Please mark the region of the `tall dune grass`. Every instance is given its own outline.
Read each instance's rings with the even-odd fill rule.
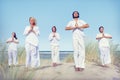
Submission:
[[[119,71],[120,74],[120,44],[113,44],[111,41],[111,48],[110,48],[112,56],[112,63],[118,67]]]
[[[97,42],[89,42],[91,43],[87,43],[85,47],[85,59],[86,57],[85,61],[86,59],[86,63],[92,62],[93,61],[98,62],[99,60],[98,47],[98,46]],[[73,62],[74,61],[73,54],[73,53],[69,55],[68,56],[65,60],[65,62]]]
[[[90,41],[92,42],[88,42],[85,46],[85,62],[88,63],[94,62],[98,64],[100,64],[100,55],[98,46],[98,42],[94,41]],[[110,43],[110,53],[112,61],[112,64],[120,64],[120,48],[119,51],[117,51],[119,44],[112,43],[112,40]],[[66,57],[64,61],[67,62],[74,62],[73,56],[73,52],[72,54],[68,55],[67,58]]]
[[[18,52],[18,60],[19,66],[17,67],[13,67],[9,68],[8,65],[8,61],[7,48],[5,43],[1,43],[0,41],[0,80],[32,80],[35,75],[34,76],[34,71],[26,71],[26,69],[24,69],[25,59],[25,48],[21,46],[21,48],[19,45]],[[93,62],[100,63],[99,54],[98,46],[97,42],[93,42],[95,41],[91,42],[90,42],[86,44],[86,63],[90,64],[88,63]],[[115,50],[117,49],[119,45],[117,44],[115,44],[111,42],[110,46],[111,45],[110,51],[111,49],[112,64],[119,66],[119,71],[120,69],[120,52]],[[72,63],[74,62],[73,57],[73,53],[69,53],[71,54],[62,61],[65,62],[72,62]]]
[[[19,46],[18,49],[18,63],[22,65],[25,64],[25,55],[26,57],[25,52],[25,48],[23,46]]]
[[[19,47],[18,50],[18,61],[19,65],[17,67],[13,66],[9,68],[8,65],[8,60],[7,45],[4,43],[0,43],[0,80],[32,80],[32,78],[34,75],[34,73],[30,71],[28,73],[24,67],[25,61],[25,51],[24,47]],[[24,68],[19,68],[19,67],[23,67]]]
[[[99,55],[98,50],[99,52],[98,47],[98,43],[96,42],[90,42],[86,44],[85,47],[85,51],[86,57],[85,55],[86,60],[85,58],[86,62],[86,63],[93,62],[99,62]]]

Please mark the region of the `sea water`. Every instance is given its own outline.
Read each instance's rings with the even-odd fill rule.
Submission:
[[[40,55],[40,59],[51,59],[51,51],[39,51]],[[59,54],[60,60],[64,60],[68,55],[73,54],[73,51],[60,51]]]

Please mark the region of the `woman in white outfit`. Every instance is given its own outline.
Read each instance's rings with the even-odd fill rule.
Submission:
[[[111,35],[104,33],[104,27],[102,26],[99,27],[99,32],[101,33],[97,34],[96,39],[98,40],[99,44],[100,57],[101,61],[103,67],[108,67],[108,63],[109,65],[111,63],[110,50],[109,40],[107,40],[112,38],[112,36]]]
[[[84,39],[85,35],[84,34],[83,29],[90,27],[89,26],[87,23],[82,20],[79,20],[79,12],[78,11],[74,11],[72,15],[73,16],[73,20],[69,22],[67,26],[66,25],[66,30],[72,30],[73,32],[73,41],[74,55],[74,60],[75,64],[74,68],[75,66],[75,71],[83,71],[85,67],[85,63],[84,65],[85,59],[85,50]]]
[[[57,30],[55,26],[53,26],[52,29],[52,33],[50,33],[49,38],[49,39],[51,43],[51,49],[52,55],[51,53],[52,62],[54,67],[57,66],[58,62],[59,64],[59,43],[60,37],[58,33],[56,32]]]
[[[27,26],[24,31],[24,35],[26,36],[25,42],[26,56],[26,67],[30,67],[29,66],[33,68],[36,68],[40,66],[40,61],[39,57],[40,59],[39,54],[39,42],[38,38],[39,34],[39,29],[37,25],[36,27],[36,19],[32,17],[29,18],[30,26]]]
[[[17,46],[19,42],[16,36],[16,34],[17,33],[13,32],[12,33],[11,39],[10,37],[6,42],[9,44],[8,49],[8,63],[9,67],[13,65],[16,66],[18,64],[17,57]]]

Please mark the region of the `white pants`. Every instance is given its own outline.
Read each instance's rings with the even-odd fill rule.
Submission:
[[[26,67],[32,66],[31,67],[35,68],[40,66],[40,59],[38,47],[32,45],[28,43],[27,42],[25,46],[26,50]]]
[[[74,53],[74,58],[75,66],[78,68],[85,68],[85,62],[84,64],[85,60],[85,52],[84,39],[83,38],[79,38],[77,39],[73,39],[73,43]]]
[[[110,50],[108,47],[101,47],[99,48],[100,52],[100,57],[102,65],[109,64],[111,63]]]
[[[17,65],[18,64],[17,59],[17,51],[15,50],[8,50],[8,65],[11,66],[12,64]]]
[[[51,45],[51,49],[52,55],[51,53],[52,62],[55,63],[59,63],[59,46],[57,45]]]

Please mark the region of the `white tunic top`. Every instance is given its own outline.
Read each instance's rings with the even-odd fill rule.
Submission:
[[[13,50],[17,51],[17,43],[14,43],[16,42],[20,42],[18,40],[14,38],[14,40],[15,42],[10,42],[8,43],[9,47],[8,45],[8,50]],[[6,41],[11,41],[13,39],[11,38],[10,38]]]
[[[98,40],[99,44],[99,47],[110,47],[109,43],[109,39],[105,38],[100,39]],[[104,34],[101,33],[97,34],[96,38],[102,37],[102,35]],[[109,34],[104,33],[105,36],[113,37]]]
[[[29,29],[30,31],[30,26],[27,26],[24,31],[24,35],[26,35],[25,43],[29,43],[35,46],[38,46],[39,44],[38,36],[39,34],[39,29],[36,25],[33,29],[36,33],[36,34],[32,32],[28,33]]]
[[[73,39],[84,37],[85,35],[83,31],[83,29],[74,29],[73,32]],[[76,22],[77,21],[74,20],[70,21],[67,25],[67,27],[75,27]],[[78,20],[77,22],[78,26],[82,26],[83,25],[87,23],[82,20]]]
[[[51,34],[50,32],[49,39],[51,43],[51,45],[59,45],[59,43],[60,37],[58,33],[55,33],[55,37],[53,37],[54,33],[52,32]]]

